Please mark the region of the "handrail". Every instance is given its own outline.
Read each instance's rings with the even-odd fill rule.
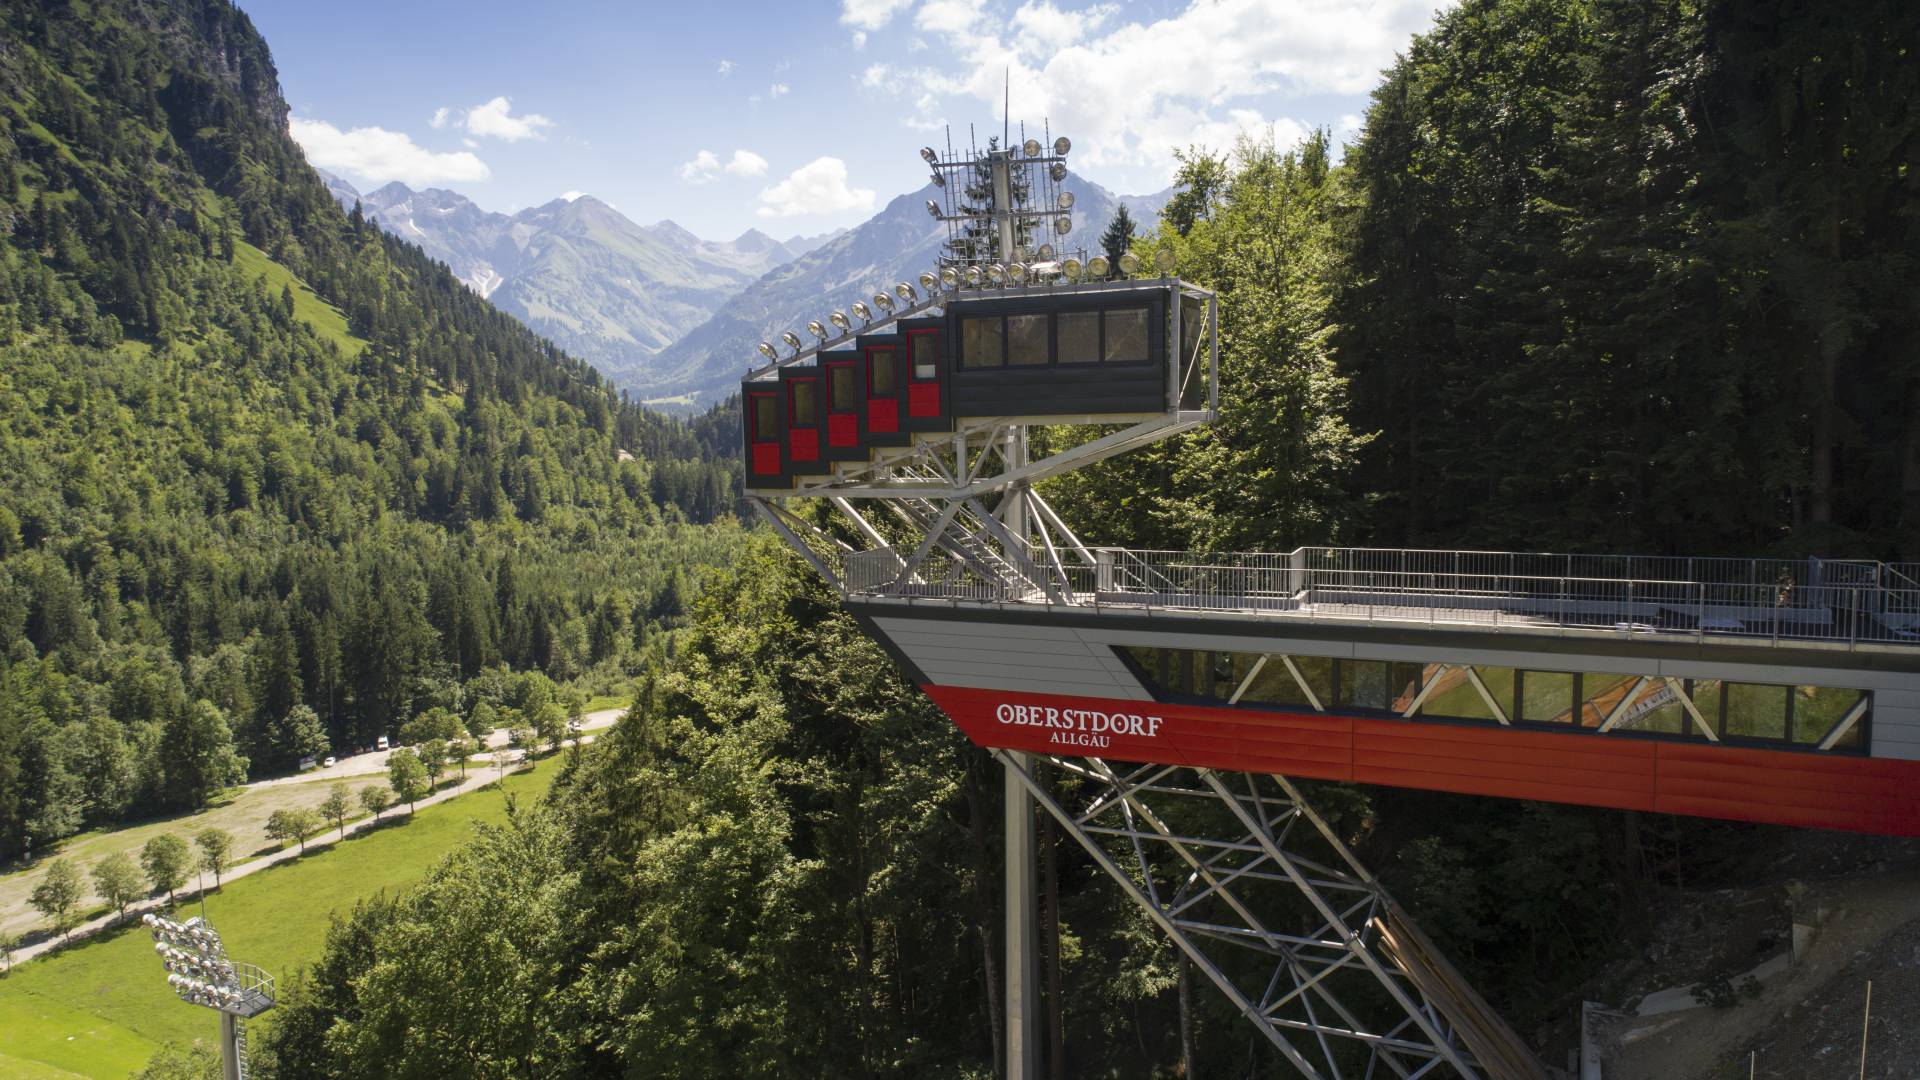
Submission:
[[[1920,587],[1905,585],[1912,578],[1891,566],[1862,560],[1754,560],[1371,549],[1298,548],[1288,552],[1202,552],[1093,548],[1099,565],[1058,567],[1033,560],[1022,562],[1019,573],[989,577],[939,551],[929,555],[911,581],[900,581],[900,553],[887,548],[847,555],[844,590],[850,595],[1105,607],[1244,612],[1316,621],[1418,623],[1434,627],[1504,628],[1536,632],[1607,631],[1685,640],[1734,639],[1792,644],[1810,642],[1920,646]],[[1605,571],[1638,568],[1694,571],[1688,576],[1635,576]],[[1568,573],[1540,573],[1557,561]]]

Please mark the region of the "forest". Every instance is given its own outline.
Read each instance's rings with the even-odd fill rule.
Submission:
[[[729,558],[735,482],[710,418],[692,426],[647,412],[460,285],[440,266],[335,205],[284,130],[286,112],[265,45],[235,8],[214,4],[9,5],[0,21],[0,234],[0,600],[0,859],[43,851],[77,830],[201,806],[230,783],[290,771],[301,757],[367,746],[430,707],[470,713],[509,668],[565,681],[623,680],[683,610],[693,567]]]
[[[1385,73],[1359,138],[1340,154],[1323,132],[1292,148],[1261,138],[1184,152],[1178,195],[1135,252],[1175,251],[1182,274],[1222,292],[1223,416],[1210,427],[1057,482],[1049,499],[1097,542],[1221,551],[1331,542],[1569,550],[1909,557],[1920,550],[1919,372],[1910,359],[1919,287],[1917,10],[1902,4],[1472,0],[1447,13]],[[710,574],[673,662],[644,676],[628,720],[557,782],[554,795],[451,859],[415,891],[370,902],[335,924],[325,961],[301,979],[267,1051],[283,1078],[375,1075],[994,1076],[999,1050],[998,778],[778,543],[761,535],[731,568]],[[1313,797],[1475,983],[1528,1037],[1550,1038],[1606,963],[1636,949],[1646,920],[1679,886],[1786,843],[1784,829],[1324,784]],[[1052,1075],[1268,1075],[1281,1069],[1220,998],[1200,990],[1140,913],[1056,838],[1043,858],[1059,875],[1050,1020],[1064,1046]]]

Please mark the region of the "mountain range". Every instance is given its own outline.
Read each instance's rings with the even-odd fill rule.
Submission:
[[[835,237],[835,232],[783,241],[753,229],[728,242],[707,242],[669,220],[642,227],[591,194],[565,197],[509,215],[485,210],[456,192],[435,188],[415,190],[396,182],[362,193],[342,178],[322,173],[329,190],[345,208],[357,203],[389,233],[419,245],[428,255],[445,263],[469,288],[617,381],[636,381],[650,356],[708,318],[723,303],[772,268]]]
[[[703,409],[733,392],[738,376],[758,360],[754,345],[838,310],[933,268],[947,234],[945,226],[927,215],[924,204],[938,194],[931,183],[919,191],[896,198],[869,221],[764,274],[702,324],[665,348],[644,367],[645,378],[615,377],[644,400],[663,407]],[[1073,194],[1073,230],[1062,247],[1097,249],[1099,234],[1123,203],[1140,228],[1150,228],[1173,193],[1171,188],[1152,195],[1121,197],[1070,171],[1061,188]]]
[[[565,197],[509,215],[485,210],[457,192],[390,183],[366,193],[322,170],[321,175],[335,199],[348,208],[357,203],[389,233],[418,245],[477,293],[651,404],[676,411],[704,409],[729,394],[733,379],[755,358],[754,345],[934,266],[946,228],[924,214],[932,186],[898,198],[856,228],[779,240],[753,228],[728,242],[705,241],[668,219],[643,227],[591,194]],[[1074,194],[1072,247],[1089,247],[1122,203],[1142,227],[1150,227],[1173,191],[1121,198],[1071,172],[1062,187]]]

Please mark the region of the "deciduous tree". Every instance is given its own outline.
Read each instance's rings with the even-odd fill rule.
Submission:
[[[92,875],[95,893],[123,916],[128,905],[146,895],[145,882],[133,858],[124,852],[114,852],[102,858],[93,868]]]
[[[186,881],[192,862],[191,852],[186,841],[171,833],[162,833],[148,840],[141,850],[141,864],[154,891],[166,891],[170,905],[174,902],[175,891]]]

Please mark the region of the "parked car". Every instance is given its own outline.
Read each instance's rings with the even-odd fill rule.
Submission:
[[[323,767],[333,767],[337,762],[336,756],[328,755],[323,762]]]
[[[381,735],[376,739],[376,750],[380,751],[384,751],[390,748],[389,740],[387,736]]]
[[[299,759],[298,768],[299,771],[305,771],[315,767],[315,758],[311,756],[306,756]]]

